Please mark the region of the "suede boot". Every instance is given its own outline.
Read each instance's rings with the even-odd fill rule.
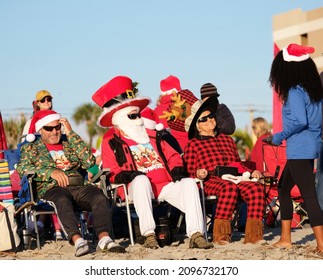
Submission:
[[[254,243],[252,244],[265,242],[263,238],[263,225],[261,220],[254,219],[248,218],[250,219],[247,219],[245,231],[245,237],[244,244],[249,243]]]
[[[224,245],[230,243],[231,241],[231,236],[232,232],[231,225],[231,221],[229,220],[216,219],[214,220],[213,231],[213,242],[220,245]]]

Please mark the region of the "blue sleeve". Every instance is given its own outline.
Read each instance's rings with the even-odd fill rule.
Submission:
[[[306,128],[308,123],[307,120],[305,97],[306,93],[298,87],[296,89],[292,89],[289,91],[289,95],[287,100],[283,108],[283,119],[284,127],[282,131],[273,135],[272,142],[277,145],[281,144],[283,140],[285,140],[290,137],[294,134],[298,133]]]

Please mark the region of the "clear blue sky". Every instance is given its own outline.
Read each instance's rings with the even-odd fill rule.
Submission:
[[[30,0],[8,1],[0,0],[0,27],[1,33],[0,56],[0,92],[1,98],[0,109],[5,119],[24,112],[29,116],[32,110],[31,103],[39,89],[48,89],[54,95],[54,109],[65,116],[70,117],[75,108],[83,103],[92,102],[91,96],[101,86],[116,75],[126,75],[139,83],[139,89],[141,96],[151,96],[153,109],[160,92],[159,87],[160,80],[171,74],[179,76],[183,88],[189,88],[198,98],[200,86],[207,82],[211,82],[217,86],[220,94],[220,102],[224,103],[233,111],[238,128],[244,128],[249,122],[248,108],[257,109],[254,116],[265,116],[271,123],[272,105],[271,89],[267,81],[273,56],[272,21],[273,15],[300,8],[305,12],[323,6],[322,1],[285,1],[281,0],[259,1],[229,1],[207,0],[151,1],[67,0],[43,1]]]

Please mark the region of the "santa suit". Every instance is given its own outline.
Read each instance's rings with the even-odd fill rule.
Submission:
[[[152,209],[152,199],[155,198],[166,201],[180,210],[185,213],[187,234],[190,238],[196,232],[203,232],[203,218],[199,196],[198,188],[193,178],[184,178],[183,173],[183,164],[180,155],[170,146],[165,141],[161,141],[159,146],[156,139],[156,131],[146,129],[150,139],[150,144],[139,144],[131,140],[119,135],[117,129],[115,134],[104,139],[102,143],[102,156],[103,168],[110,168],[111,175],[110,180],[113,183],[119,183],[123,182],[128,184],[129,198],[133,201],[139,220],[141,234],[144,236],[154,232],[155,226]],[[158,157],[156,162],[153,166],[149,167],[140,166],[139,161],[134,161],[133,152],[139,150],[143,146],[147,147],[155,152]]]

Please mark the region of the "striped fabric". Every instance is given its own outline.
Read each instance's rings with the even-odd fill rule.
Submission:
[[[0,201],[7,203],[12,203],[13,205],[13,197],[11,184],[9,170],[8,163],[9,162],[1,160],[3,161],[0,161]]]

